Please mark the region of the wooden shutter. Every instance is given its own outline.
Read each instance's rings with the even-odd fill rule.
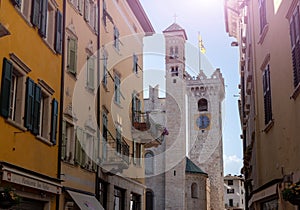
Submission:
[[[1,92],[0,104],[1,108],[1,115],[6,118],[8,118],[9,114],[10,102],[10,94],[11,88],[12,76],[13,66],[11,62],[5,58],[3,60],[2,73]]]
[[[69,71],[75,75],[76,75],[77,61],[77,40],[70,38],[68,40],[68,62],[67,67]]]
[[[28,130],[32,131],[33,129],[33,124],[34,100],[35,85],[33,80],[28,77],[26,83],[26,92],[25,109],[25,116],[24,125]]]
[[[88,87],[93,88],[94,88],[94,75],[95,63],[95,59],[93,57],[89,57],[88,60],[87,65],[88,63],[87,68],[88,73],[87,76],[87,81]]]
[[[96,3],[94,6],[95,8],[95,21],[94,28],[96,32],[97,34],[98,32],[98,19],[99,11],[99,7]]]
[[[270,73],[269,66],[268,64],[263,74],[263,83],[264,101],[264,108],[265,120],[265,124],[268,124],[272,119],[272,105],[271,94],[270,77]]]
[[[36,83],[35,85],[34,102],[33,120],[33,128],[32,133],[36,135],[39,134],[40,128],[40,114],[44,114],[42,113],[40,113],[41,105],[41,98],[42,96],[41,89]]]
[[[67,140],[66,125],[66,121],[63,121],[62,124],[62,138],[61,142],[62,140],[61,147],[61,160],[65,160],[67,155],[66,152],[67,154],[67,142],[68,138]]]
[[[78,10],[81,15],[82,15],[83,9],[83,4],[84,4],[83,0],[78,0]]]
[[[52,106],[51,123],[51,127],[50,140],[55,146],[56,142],[57,127],[58,115],[58,103],[56,99],[53,99],[52,102]]]
[[[137,55],[133,54],[133,72],[136,73],[138,72],[138,59]]]
[[[40,28],[41,12],[42,7],[41,3],[42,5],[42,0],[34,0],[32,1],[32,5],[31,22],[32,24],[37,27]]]
[[[75,161],[77,164],[81,164],[82,162],[82,144],[84,140],[83,137],[84,139],[84,133],[82,129],[78,127],[77,127],[76,131],[75,148]]]
[[[89,21],[89,13],[90,5],[89,0],[84,0],[84,18],[88,23]]]
[[[55,51],[60,54],[62,53],[62,32],[63,28],[62,27],[62,15],[60,11],[58,10],[57,9],[56,16],[56,29],[55,46]]]
[[[48,4],[48,0],[41,0],[42,4],[41,9],[41,16],[39,32],[42,37],[46,37],[47,29],[47,16]]]

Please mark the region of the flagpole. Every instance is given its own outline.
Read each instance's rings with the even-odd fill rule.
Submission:
[[[201,46],[200,39],[201,35],[200,37],[200,32],[198,32],[198,46],[199,60],[199,74],[201,70]]]

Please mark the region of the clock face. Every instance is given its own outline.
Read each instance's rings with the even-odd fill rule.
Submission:
[[[197,118],[196,123],[199,129],[205,129],[209,126],[210,122],[210,120],[208,116],[204,115],[201,115]]]

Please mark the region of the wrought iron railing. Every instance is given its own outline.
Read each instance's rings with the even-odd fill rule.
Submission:
[[[148,130],[150,127],[149,117],[149,113],[147,112],[135,111],[133,112],[132,123],[134,128],[138,130],[143,131]]]

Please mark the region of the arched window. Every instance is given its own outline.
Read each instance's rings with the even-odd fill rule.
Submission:
[[[175,56],[178,56],[178,48],[179,47],[175,46]]]
[[[147,151],[149,152],[146,152],[145,157],[145,173],[146,175],[153,174],[154,172],[154,163],[153,158],[154,156],[152,152],[151,151]]]
[[[153,206],[154,197],[154,194],[152,190],[148,189],[146,191],[146,210],[151,210],[155,209],[153,208],[154,204]]]
[[[197,183],[192,183],[191,188],[191,197],[194,198],[198,198],[198,187]]]
[[[206,99],[203,98],[199,100],[198,103],[198,111],[201,111],[199,112],[204,111],[208,111],[208,103]]]
[[[170,57],[173,57],[174,55],[174,51],[173,47],[170,47]]]

